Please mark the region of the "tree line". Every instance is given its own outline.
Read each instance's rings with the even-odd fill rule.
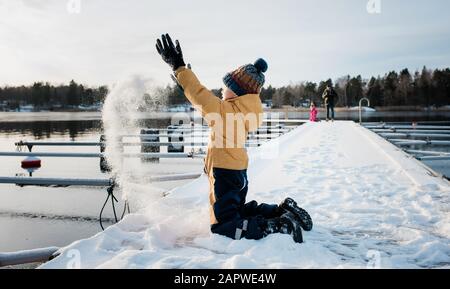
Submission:
[[[35,110],[81,109],[79,107],[87,107],[102,104],[108,93],[108,86],[92,87],[87,87],[72,80],[69,84],[64,84],[56,86],[49,83],[37,82],[30,86],[10,86],[0,87],[0,109],[5,110],[20,110],[22,106],[32,105]]]
[[[399,72],[393,71],[387,73],[383,76],[372,77],[364,80],[361,75],[341,77],[334,81],[330,79],[317,83],[308,81],[276,88],[270,85],[262,89],[261,96],[263,101],[271,104],[275,109],[286,105],[296,107],[309,106],[310,102],[315,102],[318,106],[322,105],[322,94],[327,86],[334,87],[338,95],[337,106],[350,107],[358,105],[361,98],[366,97],[370,100],[372,106],[381,107],[394,106],[437,107],[450,105],[450,68],[430,70],[425,67],[420,71],[412,73],[406,68]],[[6,87],[0,87],[0,104],[3,109],[13,110],[25,105],[31,104],[36,110],[45,109],[55,109],[78,108],[84,106],[101,105],[108,93],[108,86],[92,87],[86,87],[72,80],[68,85],[53,86],[48,83],[36,82],[32,86]],[[150,106],[182,105],[187,104],[187,100],[180,89],[173,84],[159,89],[153,95],[145,94],[145,102]],[[212,90],[216,95],[221,96],[221,88]]]
[[[312,101],[319,105],[323,105],[322,94],[326,87],[330,86],[334,88],[338,95],[338,99],[337,106],[348,107],[358,106],[361,98],[366,97],[370,100],[372,106],[381,107],[394,106],[437,107],[450,105],[450,68],[430,70],[425,67],[421,71],[417,71],[411,74],[408,69],[404,69],[399,72],[393,71],[387,73],[383,76],[373,77],[367,80],[363,79],[361,75],[355,76],[348,76],[341,77],[334,81],[330,79],[318,83],[308,81],[286,86],[276,88],[272,86],[264,87],[261,92],[261,99],[265,102],[271,103],[273,108],[279,108],[286,105],[295,107],[308,106]],[[187,101],[182,92],[175,86],[168,86],[160,91],[168,104],[185,104]],[[213,93],[220,97],[221,89],[212,89]]]
[[[275,108],[287,105],[296,107],[301,106],[308,106],[311,101],[319,105],[323,104],[321,96],[327,85],[333,87],[339,96],[337,106],[350,107],[357,106],[361,98],[366,97],[371,101],[371,105],[379,107],[394,106],[416,106],[429,107],[433,106],[437,107],[450,105],[450,68],[442,69],[430,70],[425,67],[421,71],[417,71],[411,74],[408,69],[404,69],[399,72],[393,71],[385,74],[384,76],[372,77],[368,80],[363,79],[360,74],[355,77],[347,76],[339,78],[334,82],[330,79],[318,83],[312,82],[302,82],[298,84],[275,88],[271,86],[262,89],[261,96],[264,101],[271,101]]]

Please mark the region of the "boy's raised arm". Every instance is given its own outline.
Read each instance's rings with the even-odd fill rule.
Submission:
[[[180,67],[175,73],[178,81],[184,90],[184,92],[189,101],[202,113],[202,117],[209,113],[220,113],[221,100],[216,96],[212,92],[202,85],[196,76],[191,70],[184,67]]]
[[[181,85],[187,98],[202,114],[204,116],[209,113],[220,113],[220,109],[221,103],[220,99],[202,85],[201,84],[193,72],[185,67],[186,66],[184,61],[182,52],[179,41],[177,39],[174,45],[169,35],[167,34],[161,36],[161,40],[157,38],[156,49],[166,63],[170,65],[176,76],[179,84]]]

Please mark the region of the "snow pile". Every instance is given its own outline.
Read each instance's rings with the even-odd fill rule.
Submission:
[[[429,175],[424,167],[375,134],[351,122],[335,122],[331,123],[308,123],[268,144],[250,151],[251,161],[249,172],[250,189],[248,200],[254,199],[270,203],[277,203],[287,196],[293,197],[312,214],[315,224],[313,231],[304,233],[305,244],[295,244],[289,236],[276,234],[259,241],[245,240],[237,241],[209,233],[208,184],[205,176],[172,191],[168,197],[151,200],[146,208],[126,217],[122,222],[91,238],[76,242],[61,251],[61,256],[46,264],[41,268],[65,268],[72,263],[73,252],[79,252],[78,266],[84,268],[330,268],[378,266],[388,268],[399,268],[442,267],[450,265],[450,215],[449,211],[450,187],[447,182]]]
[[[376,109],[369,107],[367,107],[363,106],[362,108],[361,106],[361,110],[364,112],[376,112]],[[349,110],[352,111],[359,111],[360,108],[358,106],[356,107],[350,107]]]

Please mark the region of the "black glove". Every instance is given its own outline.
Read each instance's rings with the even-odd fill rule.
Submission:
[[[166,63],[170,65],[174,72],[176,70],[181,66],[185,66],[181,49],[179,42],[176,39],[176,45],[175,47],[169,35],[166,34],[161,36],[161,40],[157,38],[156,48],[158,52]]]

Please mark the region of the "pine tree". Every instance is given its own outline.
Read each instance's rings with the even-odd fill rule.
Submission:
[[[79,94],[78,90],[79,91],[77,83],[73,80],[71,80],[68,91],[67,96],[67,104],[71,106],[78,106],[80,103]]]
[[[431,100],[432,87],[431,78],[431,72],[424,66],[419,80],[418,87],[418,93],[422,100],[422,105],[425,105],[425,107],[429,108],[431,104],[430,100]]]
[[[393,71],[391,71],[391,72],[387,74],[384,80],[383,90],[384,92],[384,99],[383,106],[390,106],[395,105],[395,94],[398,84],[398,76],[397,72]]]
[[[368,83],[367,88],[366,96],[370,101],[372,106],[381,106],[384,101],[383,96],[383,91],[381,83],[380,77],[376,78],[372,77]]]
[[[408,99],[411,93],[412,83],[412,78],[408,70],[409,69],[405,69],[400,72],[399,78],[398,85],[396,89],[395,101],[395,105],[407,105],[408,103]]]

